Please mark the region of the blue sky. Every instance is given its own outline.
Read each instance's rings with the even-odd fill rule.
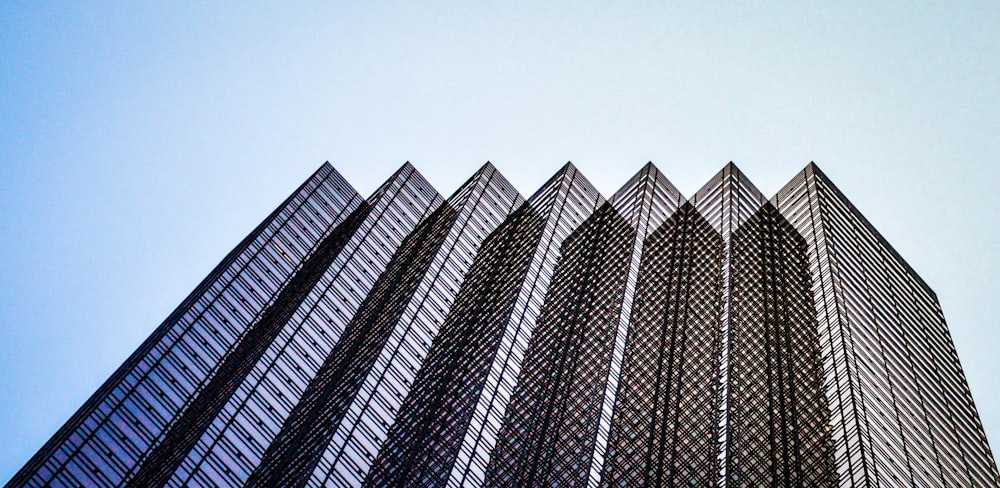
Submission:
[[[489,159],[527,196],[570,159],[608,196],[649,159],[688,195],[732,159],[769,196],[811,160],[817,163],[938,293],[991,443],[1000,448],[999,332],[994,317],[1000,291],[1000,165],[1000,4],[993,2],[736,2],[694,7],[663,2],[544,2],[468,2],[262,3],[207,6],[182,2],[49,3],[13,1],[0,3],[0,439],[0,480],[11,476],[240,239],[321,163],[328,159],[364,194],[409,159],[442,194],[448,194]]]

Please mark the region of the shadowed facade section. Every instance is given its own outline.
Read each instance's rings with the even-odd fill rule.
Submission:
[[[550,486],[581,485],[586,483],[600,412],[603,389],[613,345],[615,327],[622,302],[632,241],[636,232],[609,203],[605,203],[565,241],[549,293],[530,343],[497,445],[493,452],[486,477],[485,486]]]
[[[302,267],[271,305],[224,359],[212,378],[174,424],[170,426],[163,440],[151,452],[134,477],[125,486],[138,488],[164,485],[215,418],[308,294],[314,288],[321,277],[369,213],[370,206],[363,202],[351,215],[323,240],[313,255],[305,261]]]
[[[626,347],[625,361],[612,423],[607,459],[603,468],[601,486],[716,486],[718,412],[719,404],[718,373],[720,362],[721,330],[720,318],[723,247],[722,237],[690,204],[686,203],[646,239]]]
[[[730,328],[729,429],[727,455],[729,486],[766,486],[813,487],[836,486],[836,471],[830,434],[830,417],[824,392],[822,363],[820,355],[818,327],[815,319],[805,239],[768,202],[738,228],[732,238],[732,283],[733,305]]]
[[[307,484],[311,486],[349,487],[361,484],[383,443],[430,347],[468,272],[475,255],[485,239],[525,200],[492,165],[487,163],[448,199],[448,204],[457,214],[452,225],[408,303],[363,381],[359,391],[346,409]]]
[[[293,410],[278,436],[270,445],[261,463],[248,480],[247,486],[290,487],[304,486],[338,425],[392,331],[455,220],[456,211],[445,202],[404,240],[354,317]]]
[[[545,221],[531,205],[526,202],[485,240],[454,303],[417,376],[410,394],[404,402],[386,441],[365,481],[363,486],[442,486],[447,479],[493,358],[497,352],[506,322],[531,259],[533,249],[541,235]]]

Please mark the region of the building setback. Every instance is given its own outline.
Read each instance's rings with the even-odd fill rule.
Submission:
[[[231,487],[464,486],[767,486],[918,487],[1000,486],[1000,478],[935,294],[812,162],[769,200],[731,162],[691,198],[686,198],[650,163],[607,200],[569,163],[527,200],[488,162],[445,199],[407,162],[366,199],[326,163],[242,241],[6,485],[17,486]]]

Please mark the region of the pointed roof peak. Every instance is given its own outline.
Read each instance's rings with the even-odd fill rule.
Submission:
[[[570,161],[568,161],[560,167],[552,176],[549,181],[554,181],[560,178],[571,177],[575,174],[580,173],[579,169]]]
[[[642,166],[637,174],[651,174],[655,175],[657,174],[662,175],[663,173],[659,169],[652,161],[648,161]]]
[[[482,179],[491,177],[495,174],[500,174],[499,170],[490,162],[488,161],[483,164],[460,186],[459,191],[465,186]]]
[[[652,162],[647,162],[618,190],[612,195],[610,202],[621,215],[644,237],[654,230],[675,212],[677,208],[686,199],[681,193]]]
[[[826,179],[826,175],[814,161],[810,161],[806,166],[803,171],[824,177]]]
[[[810,161],[787,182],[769,201],[777,207],[781,208],[786,198],[791,194],[801,189],[803,185],[807,185],[810,177],[815,177],[826,181],[832,184],[814,161]]]
[[[406,161],[390,176],[389,180],[391,180],[405,174],[415,171],[417,171],[413,164],[408,161]]]
[[[599,201],[603,203],[604,197],[600,194],[589,180],[573,163],[568,161],[551,177],[537,190],[533,193],[529,200],[535,200],[548,189],[556,185],[562,184],[565,182],[581,187],[585,193],[593,193]]]
[[[495,173],[499,173],[499,171],[488,161],[482,165],[466,180],[460,186],[458,191],[459,191],[466,186],[473,184],[477,181],[486,178],[490,178]]]
[[[738,168],[734,162],[730,161],[691,197],[692,202],[696,202],[705,198],[710,194],[715,192],[718,187],[727,187],[738,191],[751,199],[762,203],[768,200],[762,193],[742,171]]]
[[[491,163],[487,161],[469,178],[457,189],[453,192],[449,199],[452,203],[466,200],[469,195],[476,192],[475,188],[485,188],[489,186],[500,189],[500,191],[519,203],[523,201],[523,197],[502,173]]]
[[[642,191],[653,191],[657,187],[661,188],[673,196],[679,199],[683,199],[683,195],[677,189],[655,165],[651,161],[646,163],[620,188],[613,194],[610,200],[613,202],[619,202],[625,198],[633,188],[640,185],[644,187]]]
[[[387,182],[393,180],[402,176],[410,173],[417,170],[409,161],[407,161],[399,167],[388,179]]]
[[[743,175],[743,173],[739,168],[733,161],[729,161],[724,167],[723,170],[735,174]]]
[[[314,172],[313,175],[319,174],[322,172],[334,173],[340,176],[340,174],[332,164],[327,160],[320,165]],[[344,183],[347,183],[345,179]]]
[[[406,161],[369,196],[367,200],[372,201],[379,197],[395,184],[402,180],[409,183],[405,184],[414,184],[422,192],[439,199],[439,195],[436,190],[410,162]]]

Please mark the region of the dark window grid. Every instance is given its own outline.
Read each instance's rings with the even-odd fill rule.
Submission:
[[[228,479],[228,474],[224,472],[222,468],[214,464],[208,465],[205,471],[205,481],[208,485],[213,487],[226,486],[232,484],[232,481]]]
[[[323,300],[325,300],[329,297],[325,296],[324,295]]]
[[[136,406],[140,407],[149,421],[147,425],[151,428],[157,428],[167,421],[167,416],[169,413],[159,401],[155,397],[154,392],[150,389],[145,388],[146,385],[140,385],[140,392],[147,394],[133,400]]]
[[[86,486],[95,486],[96,484],[92,477],[92,474],[86,471],[85,468],[73,462],[55,473],[54,478],[50,484],[54,486],[77,487],[82,488]]]
[[[110,450],[114,451],[120,459],[136,460],[142,453],[142,449],[138,446],[123,441],[127,440],[132,432],[131,426],[126,422],[117,419],[111,425],[112,427],[106,432],[99,434]]]
[[[532,357],[532,353],[530,351],[533,350],[538,351],[540,347],[543,352],[546,348],[539,345],[541,344],[535,338],[545,341],[536,334],[540,334],[544,335],[548,333],[544,330],[540,330],[535,332],[532,340],[532,344],[535,344],[534,349],[529,348],[529,354],[528,352],[529,357]],[[580,240],[591,238],[594,236],[595,232],[593,232],[589,226],[584,226],[586,227],[580,229],[576,233]],[[564,285],[552,285],[559,287],[559,289],[555,289],[551,292],[551,296],[549,300],[559,300],[559,295],[565,295],[567,292]],[[520,401],[518,399],[522,397],[525,393],[519,394],[515,393],[515,394],[512,398],[512,403],[511,408],[518,409],[517,405]],[[573,278],[575,278],[578,280],[587,278],[580,276],[575,276],[581,274],[578,269],[576,273]],[[518,383],[519,385],[525,381],[526,381],[524,374],[525,374],[525,370],[522,370],[522,377]],[[540,327],[546,328],[546,326],[542,325],[543,317],[538,318],[540,322]],[[563,244],[564,247],[574,245],[570,242],[568,242]],[[569,256],[564,255],[563,260],[569,259],[572,260],[573,258]],[[532,368],[534,367],[525,362],[525,368]],[[505,420],[504,428],[508,428],[507,423],[509,420]],[[577,288],[571,285],[570,284],[569,288]],[[494,452],[494,458],[498,455]],[[510,412],[508,412],[508,419],[509,419]],[[499,445],[497,449],[502,449]],[[563,282],[567,279],[564,277]],[[531,373],[531,370],[526,373]],[[544,317],[545,312],[543,312],[543,316]],[[580,234],[584,234],[581,237]],[[568,291],[574,291],[573,289]],[[536,357],[537,357],[537,351],[536,353]]]
[[[219,344],[217,339],[210,334],[208,330],[202,329],[192,331],[179,340],[178,344],[184,345],[182,347],[212,361],[216,361],[225,354],[226,350],[225,344]],[[136,385],[136,389],[143,387],[155,389],[162,380],[164,362],[161,360],[161,367],[150,371],[145,380]]]
[[[505,358],[499,362],[499,371],[495,374],[497,362],[491,367],[491,371],[476,410],[471,427],[480,424],[471,434],[467,433],[462,445],[471,443],[471,454],[469,461],[485,465],[493,446],[492,442],[481,442],[489,439],[484,435],[487,431],[496,434],[512,390],[508,376],[516,376],[520,366],[520,360],[527,345],[527,337],[530,332],[522,329],[532,329],[538,312],[538,308],[524,307],[519,313],[516,307],[514,312],[518,319],[509,321],[506,331],[513,332],[513,340],[502,339],[500,352],[497,358]],[[554,201],[554,207],[543,231],[541,243],[536,249],[533,263],[537,263],[539,268],[547,272],[541,280],[538,272],[529,272],[532,282],[529,288],[523,287],[520,295],[525,301],[529,301],[533,295],[545,295],[554,262],[558,257],[556,249],[569,232],[561,235],[557,233],[566,211],[566,199]],[[463,484],[467,482],[469,471],[467,462],[465,466],[455,465],[459,472],[458,483]],[[598,203],[596,199],[586,211],[592,213]],[[485,407],[482,422],[476,422],[479,413]],[[479,484],[483,480],[480,475],[471,481]],[[546,257],[553,262],[544,266]],[[496,380],[490,381],[489,378],[498,376]],[[519,346],[515,352],[515,345]],[[510,345],[504,348],[505,343]]]
[[[298,236],[300,235],[309,240],[316,240],[322,237],[323,233],[318,227],[314,225],[315,222],[310,215],[311,208],[303,204],[303,211],[297,213],[292,217],[293,229],[293,235]]]
[[[281,360],[286,364],[282,369],[302,383],[308,381],[308,371],[315,371],[319,366],[317,348],[309,347],[301,342],[296,341],[289,344],[290,353]],[[313,343],[323,340],[317,329],[312,328],[304,333],[306,336],[312,339]]]
[[[179,356],[185,359],[191,371],[196,372],[201,375],[207,374],[213,365],[209,362],[218,358],[218,354],[210,350],[206,351],[196,339],[192,338],[190,334],[186,334],[175,343],[174,347],[170,352],[171,355]],[[151,370],[144,376],[143,381],[138,382],[132,389],[133,393],[126,398],[133,397],[135,392],[141,389],[147,389],[151,387],[149,380],[157,379],[157,375],[153,372],[158,372],[159,368]]]
[[[260,294],[260,290],[264,288],[261,277],[264,273],[261,271],[263,267],[266,267],[266,259],[258,261],[252,263],[245,268],[244,271],[236,280],[245,288],[257,291],[253,293]]]
[[[705,199],[697,199],[695,211],[712,224],[713,230],[725,233],[723,237],[728,239],[733,220],[738,217],[733,210],[731,192],[722,192],[722,187],[718,186],[716,196],[706,204]],[[721,287],[719,294],[722,305],[719,311],[718,318],[722,325],[722,334],[728,334],[729,311],[727,307],[731,299],[729,288],[729,268],[723,264],[729,255],[727,250],[723,254],[719,259]],[[726,427],[728,420],[726,413],[727,409],[726,403],[727,399],[726,395],[722,395],[720,408],[721,414],[717,424],[718,432],[717,443],[723,446],[726,442],[727,431]],[[728,371],[724,368],[719,370],[718,383],[720,390],[724,391],[728,380]],[[723,341],[720,353],[722,362],[727,362],[729,353],[727,343]],[[721,462],[718,468],[721,473],[725,474],[725,463]]]
[[[428,255],[425,251],[425,257],[429,259],[432,255],[433,254]],[[419,280],[420,277],[419,276],[415,276],[414,278],[415,280]],[[383,293],[380,291],[376,290],[372,292],[375,293]],[[420,281],[414,281],[414,287],[416,284]],[[371,298],[371,297],[372,296],[368,297]],[[399,304],[402,305],[404,304]]]
[[[310,233],[315,236],[322,235],[330,223],[328,219],[324,218],[315,206],[315,201],[309,202],[308,201],[303,205],[304,211],[299,217],[300,221],[303,225],[303,230]]]
[[[381,407],[390,412],[394,411],[398,408],[398,404],[401,400],[403,396],[403,391],[395,392],[395,396],[391,390],[392,381],[383,388],[369,388],[368,391],[378,391],[378,396],[382,399],[393,401],[395,405],[386,404]],[[400,382],[408,387],[410,382],[408,379],[401,379]],[[380,437],[380,443],[382,438],[384,438],[384,429],[382,429],[383,433]],[[389,424],[383,421],[385,429]],[[376,402],[380,400],[380,398],[376,398]],[[391,368],[389,371],[392,372]]]
[[[123,417],[120,412],[112,412],[109,425],[111,425],[110,434],[118,436],[119,444],[123,449],[136,449],[140,451],[145,448],[148,441],[133,429],[133,425],[136,420],[134,416]],[[88,433],[93,430],[97,422],[89,419],[85,424],[89,424],[84,432]],[[61,449],[60,453],[71,453],[72,449]],[[82,438],[82,434],[77,434],[77,439]],[[66,454],[60,454],[62,457]]]
[[[447,352],[453,347],[447,344],[452,339],[448,339],[446,335],[440,349],[446,355],[454,354],[454,352]],[[496,260],[487,255],[482,257],[481,262],[486,263],[492,261],[496,261]],[[478,313],[474,313],[468,318],[471,320],[482,320],[481,316],[477,319]],[[437,360],[433,354],[429,359],[429,363],[434,364]],[[405,433],[409,431],[410,427],[405,424],[404,423],[402,433]],[[447,369],[444,371],[449,374],[450,370]],[[393,473],[390,470],[389,474]],[[515,243],[507,241],[513,244]],[[504,267],[499,269],[505,269]],[[437,342],[439,341],[434,341]],[[434,346],[437,347],[439,346]],[[410,434],[405,434],[408,435]]]
[[[778,316],[779,320],[781,320],[780,317],[781,317],[781,313],[779,312]],[[765,282],[765,289],[767,285],[767,280],[766,278],[764,284]]]
[[[205,464],[217,473],[220,473],[231,482],[238,482],[245,478],[245,474],[241,472],[240,463],[225,449],[220,449],[209,454],[209,457]],[[229,439],[221,444],[228,447],[232,441]],[[236,447],[230,447],[235,451]]]
[[[301,260],[297,260],[290,255],[278,240],[272,239],[266,247],[261,251],[266,253],[265,258],[271,262],[277,269],[285,273],[291,273],[296,269],[297,265]],[[330,227],[332,228],[339,224],[335,220]],[[349,208],[346,204],[344,208]]]
[[[334,202],[336,208],[347,203],[338,194],[327,191],[322,186],[317,193],[316,198],[310,200],[305,204],[310,220],[318,221],[319,225],[325,227],[331,225],[333,222],[328,215],[326,207],[330,207],[330,201]]]
[[[261,421],[271,430],[276,432],[280,428],[281,424],[280,418],[277,413],[275,407],[277,402],[272,394],[268,392],[266,395],[251,397],[250,400],[251,406],[249,407],[256,417]],[[201,452],[207,452],[207,448],[204,444],[200,444]]]
[[[220,453],[235,459],[249,460],[254,463],[258,462],[263,453],[266,448],[266,443],[262,441],[262,435],[267,431],[256,424],[248,423],[238,423],[234,429],[227,430],[220,435],[220,445],[223,449],[217,449],[211,452]],[[249,469],[253,469],[253,464],[249,464]],[[249,471],[244,474],[249,474]]]
[[[131,453],[117,447],[117,438],[104,432],[95,437],[95,441],[91,450],[91,457],[95,463],[101,463],[105,465],[113,472],[119,476],[123,475],[135,458]]]
[[[658,266],[649,264],[658,255],[668,257],[677,253],[669,253],[657,252],[654,250],[656,246],[644,246],[644,252],[649,257],[643,259],[643,264],[645,272],[640,272],[641,276],[640,283],[647,282],[651,266],[655,269],[662,269]],[[641,314],[645,308],[642,302],[656,296],[660,301],[668,296],[658,291],[652,295],[644,294],[640,291],[636,298],[637,302],[633,309],[633,314]],[[634,373],[635,360],[626,359],[627,365],[623,367],[623,374],[622,385],[627,389],[629,384],[635,382],[632,377]],[[640,340],[639,337],[630,336],[628,349],[633,352],[626,352],[626,358],[635,358],[635,349],[636,341]],[[616,448],[613,442],[609,446],[609,454],[612,456],[609,462],[613,463]],[[625,403],[630,401],[634,402],[635,399],[629,400],[627,394],[619,393],[619,400]],[[621,425],[622,419],[616,414],[614,425]],[[669,274],[665,276],[673,276],[673,280],[679,283],[680,276],[675,274]],[[640,326],[642,322],[636,322],[633,319],[632,326]],[[666,229],[662,229],[658,231],[661,235]],[[634,366],[629,368],[628,363]],[[606,468],[611,465],[605,465]],[[686,296],[690,296],[689,292]]]
[[[467,225],[468,219],[466,222],[462,222],[462,226],[459,229],[458,234],[461,235],[466,233],[466,229],[465,226]],[[449,255],[453,251],[449,251]],[[405,344],[405,342],[402,343]],[[447,257],[446,258],[447,260]],[[439,270],[440,272],[440,269]],[[457,284],[456,285],[457,287]]]
[[[182,337],[191,331],[200,328],[208,321],[209,325],[221,323],[221,325],[226,327],[238,334],[236,331],[244,329],[248,323],[248,318],[237,308],[235,304],[230,303],[228,295],[223,295],[220,299],[214,303],[193,321],[183,330],[179,332],[170,345],[164,345],[162,355],[168,355],[174,344],[180,341]],[[219,316],[221,320],[217,323],[210,320],[215,316]],[[159,357],[154,359],[154,363],[151,367],[155,366],[155,361],[159,361]]]
[[[193,478],[190,482],[185,485],[181,485],[173,483],[168,484],[169,487],[174,488],[179,488],[183,486],[183,488],[218,488],[218,485],[202,472],[200,475]]]
[[[306,259],[309,254],[310,248],[306,246],[305,242],[289,228],[283,228],[280,232],[276,234],[272,240],[276,245],[280,246],[291,259],[296,262],[296,269],[298,269],[299,264]],[[359,196],[358,201],[362,201]]]
[[[89,443],[80,449],[77,458],[78,472],[87,478],[86,482],[92,485],[105,485],[109,484],[113,481],[108,475],[114,475],[115,469],[109,465],[106,452],[99,452],[100,448],[97,441],[93,443]]]
[[[465,220],[467,221],[461,223],[461,227],[458,228],[457,233],[460,235],[466,233],[466,226],[469,220]],[[430,281],[436,284],[442,268],[439,267],[434,279]],[[423,309],[424,305],[423,301],[426,299],[426,296],[420,300],[420,304],[417,308],[418,310]],[[447,260],[450,255],[453,251],[453,248],[448,250],[445,254],[445,260]],[[443,294],[443,291],[438,291],[436,290],[438,294]],[[438,288],[432,285],[430,288],[433,289]],[[454,283],[454,286],[458,286],[460,283]],[[415,316],[419,314],[419,313],[414,314]],[[453,295],[454,291],[450,294]],[[476,203],[478,204],[478,200]]]
[[[248,457],[252,458],[258,456],[262,448],[255,442],[256,437],[261,429],[259,425],[246,425],[244,430],[238,433],[234,431],[230,431],[220,434],[220,447],[227,452],[226,456],[234,457],[242,462]],[[191,469],[190,463],[184,463],[185,469],[177,472],[186,472]],[[218,433],[217,427],[213,431]],[[176,479],[176,472],[174,478]]]
[[[350,255],[344,259],[345,264],[339,270],[349,269],[350,269],[350,263],[355,262],[365,262],[366,260],[363,255],[359,254],[360,243],[367,241],[373,231],[377,232],[378,225],[375,223],[383,221],[385,217],[385,208],[383,205],[382,209],[374,218],[370,216],[366,220],[371,223],[366,225],[362,224],[362,229],[365,229],[365,233],[360,237],[356,236],[351,239],[357,243],[351,248]],[[278,350],[277,357],[283,356],[285,348],[290,343],[295,341],[302,327],[300,322],[299,325],[295,326],[295,330],[290,333],[288,339],[282,342],[282,344]],[[354,299],[351,303],[356,308],[360,303],[360,295],[356,295],[356,290],[354,295],[350,295],[350,290],[355,287],[348,285],[348,294]],[[319,294],[319,296],[323,296],[327,295],[326,291],[333,287],[333,284],[341,281],[337,278],[330,278],[330,283],[325,291]],[[243,410],[246,401],[242,401],[237,408],[237,412],[233,417],[234,420],[240,416],[239,412]],[[261,376],[262,378],[266,377],[272,369],[274,363],[272,361]],[[357,281],[358,275],[354,274],[347,277],[347,281]],[[398,198],[398,193],[394,193],[387,198]],[[383,235],[380,240],[380,242],[385,242],[385,236]],[[337,340],[337,337],[333,337],[331,344]],[[334,275],[338,277],[341,276],[339,271]],[[307,316],[311,315],[311,310],[305,314]],[[339,337],[339,333],[343,330],[338,330],[338,334],[333,334]],[[317,354],[323,353],[325,355],[324,351],[318,351]],[[316,295],[313,291],[309,295]],[[267,349],[274,349],[273,345]],[[215,442],[208,442],[213,446]],[[207,451],[210,451],[214,448],[210,447]],[[287,327],[281,332],[287,331]],[[342,329],[342,324],[338,329]],[[328,271],[326,275],[330,274]]]
[[[621,366],[623,361],[625,338],[631,322],[629,318],[633,305],[633,299],[638,279],[638,268],[641,264],[643,227],[648,221],[648,213],[643,216],[643,209],[629,206],[630,214],[633,209],[638,214],[634,217],[640,222],[637,234],[630,244],[632,249],[625,286],[625,293],[622,303],[622,308],[616,321],[612,353],[608,364],[609,368],[603,394],[600,416],[598,420],[597,431],[588,480],[588,485],[594,485],[600,481],[600,473],[605,459],[608,437],[610,433],[612,409],[616,399],[617,387],[620,380]]]
[[[287,413],[291,408],[294,400],[288,398],[288,393],[281,382],[265,381],[270,378],[266,378],[259,383],[259,387],[255,391],[254,397],[261,396],[261,401],[267,401],[267,405],[272,408],[268,410],[272,415],[281,417]]]
[[[134,412],[114,412],[112,419],[117,428],[128,435],[127,443],[123,440],[122,444],[132,446],[137,449],[143,450],[147,448],[153,437],[146,427],[146,419],[142,411],[137,410]],[[63,453],[70,454],[72,451],[67,450]]]
[[[274,284],[280,284],[279,278],[274,275],[281,276],[289,274],[295,269],[296,263],[284,250],[279,243],[272,240],[268,246],[264,247],[261,251],[263,259],[260,261],[263,272]],[[334,222],[331,227],[337,225]]]
[[[260,261],[262,262],[255,262],[254,265],[258,273],[256,279],[258,287],[262,289],[266,295],[270,296],[277,293],[280,288],[281,283],[276,276],[288,272],[287,266],[280,263],[276,264]],[[274,270],[278,270],[277,274]],[[264,252],[268,252],[266,249]]]
[[[326,347],[332,346],[334,339],[330,335],[328,329],[335,322],[334,317],[342,321],[342,312],[329,305],[328,301],[321,300],[316,303],[315,313],[310,315],[307,319],[309,326],[315,334],[322,338],[322,341]]]

